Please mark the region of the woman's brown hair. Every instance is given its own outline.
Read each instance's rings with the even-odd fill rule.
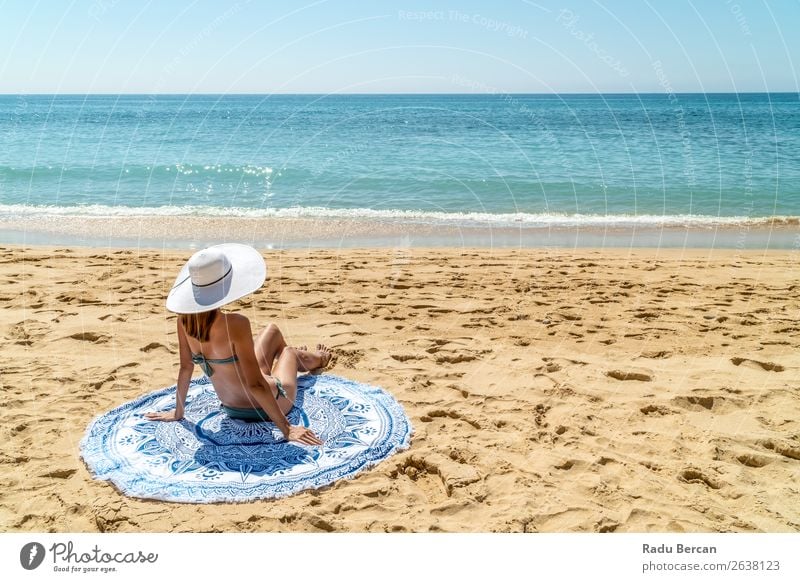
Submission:
[[[215,309],[211,311],[193,314],[180,314],[180,321],[188,335],[199,340],[200,342],[204,342],[208,341],[211,327],[220,309]]]

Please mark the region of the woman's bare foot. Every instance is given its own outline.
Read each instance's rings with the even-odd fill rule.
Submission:
[[[330,363],[332,356],[331,350],[326,346],[322,344],[317,344],[317,348],[314,352],[308,351],[305,345],[297,347],[298,367],[300,371],[309,371],[324,368]]]
[[[332,350],[323,344],[317,344],[317,348],[316,352],[321,358],[320,364],[319,368],[326,368],[330,363],[333,355]]]

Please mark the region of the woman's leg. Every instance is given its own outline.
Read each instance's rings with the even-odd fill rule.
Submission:
[[[301,354],[305,354],[305,359],[312,369],[323,367],[330,361],[331,353],[327,346],[318,344],[316,352],[303,351],[287,346],[282,349],[278,357],[271,375],[281,381],[283,389],[286,393],[286,398],[280,397],[276,400],[284,414],[288,413],[294,404],[297,393],[297,382],[298,364],[301,360]]]
[[[254,343],[255,352],[260,369],[264,375],[270,375],[271,373],[274,360],[287,345],[282,334],[276,324],[270,323],[257,337]]]
[[[254,342],[254,346],[257,359],[260,369],[264,375],[271,375],[274,362],[275,359],[287,345],[284,338],[277,325],[271,323],[258,335]],[[298,359],[297,365],[298,370],[304,372],[318,368],[326,364],[320,362],[320,355],[307,351],[304,347],[295,351]],[[328,358],[323,358],[321,362],[327,362]],[[316,351],[320,350],[319,344]]]

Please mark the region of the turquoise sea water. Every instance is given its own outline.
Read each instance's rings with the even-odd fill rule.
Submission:
[[[651,94],[643,95],[547,95],[147,96],[0,96],[0,215],[44,214],[93,215],[176,214],[250,216],[294,215],[409,216],[418,221],[471,221],[533,225],[568,223],[600,225],[623,223],[689,224],[752,221],[774,216],[800,217],[800,100],[797,94]]]

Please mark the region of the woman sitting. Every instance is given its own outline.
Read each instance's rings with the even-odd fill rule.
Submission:
[[[276,325],[270,324],[254,340],[248,318],[240,314],[222,312],[220,307],[255,291],[261,287],[266,277],[266,266],[259,252],[249,246],[230,243],[207,248],[193,255],[181,271],[167,299],[167,309],[178,314],[177,330],[180,356],[180,369],[177,382],[176,407],[173,411],[148,413],[146,417],[151,420],[171,421],[183,419],[185,402],[194,367],[197,363],[209,378],[225,412],[233,418],[251,421],[272,421],[288,440],[306,444],[323,444],[309,428],[290,425],[286,417],[296,400],[298,371],[307,371],[325,367],[330,361],[332,353],[326,346],[319,344],[314,352],[288,346]]]

